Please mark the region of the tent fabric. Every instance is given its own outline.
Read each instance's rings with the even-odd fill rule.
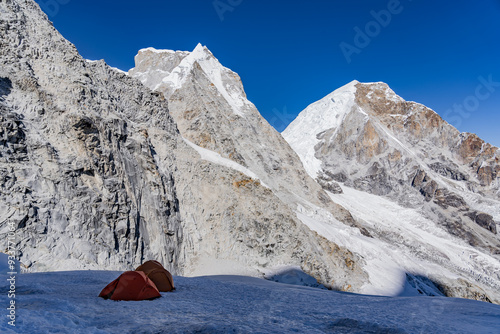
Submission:
[[[146,277],[150,278],[154,283],[160,292],[169,292],[175,290],[174,282],[172,275],[157,261],[151,260],[146,262],[137,268],[136,271],[144,272],[148,276]]]
[[[144,272],[138,271],[127,271],[122,274],[115,280],[106,286],[98,296],[105,299],[129,301],[148,300],[157,298],[161,296],[155,284],[148,278]]]

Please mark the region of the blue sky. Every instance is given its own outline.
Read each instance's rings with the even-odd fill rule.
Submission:
[[[84,57],[90,59],[103,59],[112,66],[127,70],[134,66],[133,59],[139,49],[151,46],[156,48],[192,51],[198,42],[208,47],[223,64],[240,74],[248,96],[267,120],[280,131],[304,108],[339,87],[355,79],[363,82],[384,81],[403,98],[427,105],[460,130],[475,133],[492,144],[500,147],[500,0],[456,1],[402,0],[369,1],[365,0],[342,1],[246,0],[165,0],[155,1],[37,0],[59,31],[76,46]]]

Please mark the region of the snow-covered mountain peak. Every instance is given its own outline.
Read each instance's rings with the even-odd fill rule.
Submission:
[[[355,80],[334,91],[322,99],[310,105],[303,111],[299,115],[282,133],[284,137],[300,156],[308,174],[315,178],[318,172],[321,168],[321,162],[315,158],[314,146],[318,143],[317,135],[329,129],[338,127],[342,122],[347,114],[351,111],[354,106],[355,97],[358,81]]]
[[[245,110],[252,106],[246,97],[241,80],[237,74],[229,69],[223,66],[207,47],[199,43],[192,52],[163,50],[157,50],[152,48],[142,49],[135,58],[136,67],[130,70],[129,73],[138,79],[152,90],[162,92],[167,99],[183,86],[192,73],[201,71],[208,79],[219,95],[223,97],[232,108],[235,114],[242,116],[245,114]]]
[[[442,122],[441,118],[433,111],[417,103],[407,102],[399,96],[385,82],[376,82],[362,83],[355,80],[339,88],[318,101],[308,106],[285,130],[282,134],[289,143],[300,156],[307,171],[313,178],[317,177],[321,167],[321,162],[317,159],[315,146],[320,142],[321,135],[329,130],[336,132],[349,116],[349,122],[355,121],[358,127],[364,128],[367,123],[377,123],[381,122],[389,126],[395,122],[404,123],[416,113],[422,118],[427,118],[427,122],[432,124]],[[367,141],[377,141],[374,137]]]
[[[176,50],[176,51],[169,49],[157,49],[153,47],[149,47],[141,49],[137,52],[140,54],[141,53],[149,52],[161,54],[183,53],[189,54],[191,53],[202,52],[206,51],[210,52],[206,46],[204,46],[200,43],[198,43],[194,50],[192,52]]]
[[[196,58],[201,58],[199,59],[207,58],[207,56],[212,56],[213,58],[213,55],[209,49],[205,46],[204,46],[200,43],[198,43],[194,50],[193,50],[191,54]]]
[[[495,295],[500,283],[497,273],[499,267],[498,256],[499,238],[497,233],[500,214],[498,198],[500,174],[500,167],[497,160],[500,150],[486,143],[475,135],[463,134],[442,119],[437,113],[421,104],[403,100],[384,82],[364,83],[352,82],[307,107],[282,134],[300,157],[308,173],[331,194],[333,201],[348,209],[355,218],[372,224],[376,212],[383,212],[378,221],[390,220],[389,229],[393,233],[408,223],[412,224],[418,221],[427,221],[426,226],[436,236],[438,231],[454,244],[460,244],[488,259],[485,263],[476,256],[467,267],[471,268],[472,275],[458,271],[463,279],[479,286]],[[446,260],[430,255],[424,264],[426,276],[443,275],[442,268],[449,268],[450,272],[457,272],[456,267],[461,268],[467,260],[460,257],[461,251],[445,250],[450,254]],[[381,267],[375,270],[370,269],[381,256],[375,256],[373,261],[362,253],[371,246],[359,247],[359,252],[367,262],[367,270],[374,279]],[[437,248],[429,245],[423,246],[430,238],[426,236],[415,239],[427,254],[433,254]],[[368,224],[367,228],[374,239],[387,240],[387,233],[380,234],[380,226],[374,229]],[[315,224],[323,218],[309,220],[306,216],[303,221],[310,222],[310,227],[321,233],[323,227]],[[395,204],[394,212],[406,212],[399,218],[389,218],[389,206]],[[407,272],[417,272],[422,269],[404,263],[400,266]],[[404,240],[413,239],[412,231],[403,232]],[[370,206],[370,201],[383,198],[388,201]],[[401,245],[401,237],[388,242],[397,246]],[[352,234],[348,242],[354,250],[355,243]],[[398,251],[395,256],[399,261],[403,255]],[[390,274],[384,275],[382,281],[386,282]],[[484,282],[476,277],[488,277]],[[437,263],[439,270],[432,268]],[[412,262],[417,259],[411,254]],[[391,270],[384,264],[384,270]]]

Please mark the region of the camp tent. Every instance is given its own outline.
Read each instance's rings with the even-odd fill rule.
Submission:
[[[146,262],[137,268],[136,271],[144,272],[148,278],[152,280],[160,292],[167,292],[175,290],[173,279],[172,275],[157,261],[150,260]]]
[[[146,300],[162,297],[161,295],[153,282],[148,278],[144,272],[138,271],[127,271],[122,274],[115,280],[106,286],[98,296],[105,299],[131,301]]]

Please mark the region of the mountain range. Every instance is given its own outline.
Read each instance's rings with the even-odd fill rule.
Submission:
[[[497,230],[500,219],[500,150],[472,134],[459,132],[429,108],[400,98],[384,83],[350,83],[309,106],[280,135],[261,115],[246,95],[239,75],[222,65],[208,49],[200,44],[191,52],[149,48],[138,51],[134,68],[126,72],[108,66],[105,62],[84,60],[73,45],[62,37],[34,1],[9,0],[0,2],[0,216],[1,250],[8,251],[8,235],[14,225],[16,253],[25,271],[86,270],[127,270],[151,258],[161,261],[176,275],[192,276],[218,274],[233,274],[268,277],[277,271],[298,268],[330,289],[377,295],[428,295],[462,297],[500,304],[500,239]]]

